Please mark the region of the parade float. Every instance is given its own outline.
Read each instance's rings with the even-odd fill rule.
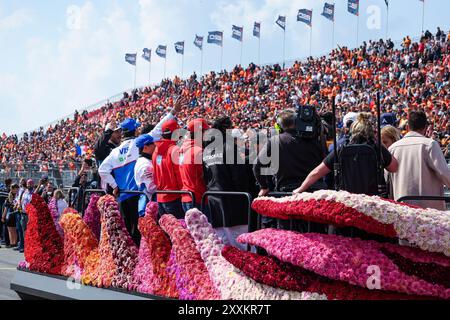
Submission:
[[[189,211],[183,221],[169,215],[157,217],[157,204],[149,202],[145,216],[138,222],[142,237],[139,249],[134,243],[125,228],[116,200],[110,196],[93,196],[84,217],[70,208],[58,218],[39,196],[34,195],[28,209],[30,222],[26,237],[25,261],[21,262],[11,288],[24,297],[29,296],[51,299],[122,299],[237,300],[393,300],[450,299],[450,213],[410,206],[378,198],[333,191],[310,193],[280,199],[260,197],[253,202],[253,209],[260,215],[285,220],[296,219],[343,227],[353,227],[369,233],[393,239],[393,244],[334,235],[265,229],[241,235],[238,239],[240,243],[249,245],[250,251],[244,251],[224,244],[203,214],[196,209]],[[407,241],[409,246],[397,245],[399,239]]]

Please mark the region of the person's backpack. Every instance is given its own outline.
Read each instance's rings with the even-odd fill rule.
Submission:
[[[341,148],[338,154],[338,160],[340,169],[339,180],[339,189],[347,191],[351,193],[359,194],[376,195],[378,194],[378,168],[377,153],[374,146],[367,144],[347,144]]]

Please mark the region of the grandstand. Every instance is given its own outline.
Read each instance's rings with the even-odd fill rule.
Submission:
[[[126,116],[135,118],[144,124],[156,123],[163,114],[165,108],[171,105],[174,94],[179,91],[190,100],[190,108],[181,112],[178,117],[180,124],[186,124],[190,119],[203,115],[210,121],[225,113],[231,117],[235,126],[244,130],[269,128],[273,126],[273,119],[279,110],[291,107],[296,103],[316,105],[321,114],[331,111],[331,98],[336,96],[337,118],[339,123],[348,111],[365,111],[374,112],[375,96],[377,90],[381,91],[383,112],[393,112],[397,114],[400,129],[404,131],[407,111],[424,108],[432,125],[429,134],[439,141],[444,151],[448,154],[450,127],[448,120],[450,97],[450,35],[437,37],[429,34],[419,39],[406,38],[401,42],[370,41],[355,49],[341,48],[332,51],[330,55],[291,62],[284,71],[279,64],[259,66],[252,64],[245,68],[238,66],[231,70],[219,73],[211,72],[201,77],[194,74],[186,79],[166,79],[154,87],[145,87],[112,97],[62,120],[21,136],[0,136],[1,177],[20,177],[35,178],[45,171],[63,185],[72,180],[82,160],[92,156],[93,144],[108,122],[121,122]],[[76,145],[85,147],[85,154],[77,154]]]

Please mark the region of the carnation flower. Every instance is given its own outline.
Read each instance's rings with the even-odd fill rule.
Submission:
[[[101,218],[101,216],[97,206],[97,204],[100,198],[100,196],[96,194],[95,194],[91,196],[89,204],[85,212],[83,219],[86,224],[91,230],[97,239],[98,240],[100,240],[101,226],[100,222]]]

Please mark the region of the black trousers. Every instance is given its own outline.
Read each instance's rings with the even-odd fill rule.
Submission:
[[[137,246],[138,248],[140,245],[141,235],[138,228],[138,222],[139,218],[138,211],[139,196],[134,196],[120,203],[120,210],[125,223],[127,229],[131,237]]]

